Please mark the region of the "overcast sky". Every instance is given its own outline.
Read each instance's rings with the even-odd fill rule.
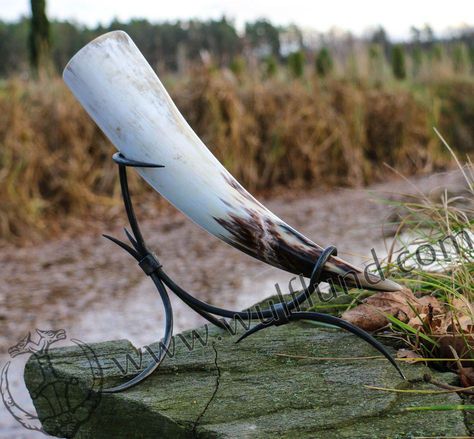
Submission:
[[[224,14],[228,17],[234,19],[238,27],[242,28],[243,22],[265,17],[278,24],[294,23],[304,28],[326,31],[335,27],[361,34],[377,25],[383,25],[391,36],[398,39],[408,37],[410,25],[421,26],[428,22],[438,34],[450,29],[474,23],[474,0],[394,0],[390,1],[372,0],[331,0],[327,1],[305,0],[236,0],[232,1],[202,0],[48,0],[48,12],[50,17],[74,20],[88,25],[107,24],[115,17],[121,20],[127,20],[131,18],[146,18],[151,21],[197,18],[203,19],[219,18]],[[0,18],[4,20],[14,20],[29,12],[29,0],[0,0]]]

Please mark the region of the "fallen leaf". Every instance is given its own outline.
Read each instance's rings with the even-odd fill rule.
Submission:
[[[451,346],[448,346],[456,360],[457,372],[459,375],[461,383],[463,387],[471,387],[474,382],[474,367],[463,367],[462,363],[455,349]]]
[[[403,358],[412,359],[423,358],[419,354],[411,350],[407,349],[399,349],[397,352],[397,358]],[[416,361],[414,360],[412,361],[407,361],[407,363],[415,363]]]
[[[438,356],[441,358],[452,358],[454,362],[459,357],[462,366],[472,366],[472,362],[462,362],[463,358],[471,358],[470,353],[474,345],[474,341],[472,337],[467,337],[463,335],[443,335],[438,337],[434,336],[432,337],[438,340]],[[450,367],[456,366],[456,363],[452,363]]]
[[[404,290],[396,292],[383,292],[377,293],[369,297],[361,304],[352,309],[347,311],[342,314],[342,318],[367,331],[375,331],[389,324],[384,314],[389,314],[394,316],[403,322],[407,322],[416,316],[413,308],[418,308],[417,299],[409,288]]]
[[[438,299],[432,296],[427,295],[417,299],[418,304],[419,308],[418,309],[420,313],[428,314],[430,312],[430,308],[431,306],[431,311],[434,315],[439,314],[443,312],[442,306]]]
[[[467,333],[465,332],[470,333],[472,332],[473,322],[471,317],[466,315],[459,315],[457,316],[452,318],[452,322],[451,326],[448,327],[448,330],[451,330],[452,332]]]
[[[473,313],[472,308],[470,304],[467,300],[467,299],[459,297],[460,298],[455,298],[451,300],[451,305],[454,311],[467,315],[472,316]]]
[[[425,324],[428,324],[428,315],[426,314],[418,314],[418,315],[412,318],[408,321],[408,325],[409,325],[415,329],[418,329],[422,328]]]
[[[380,310],[373,306],[365,304],[359,305],[352,309],[344,312],[341,317],[345,320],[367,331],[374,331],[379,329],[387,325],[387,320],[384,314]]]
[[[461,383],[463,387],[469,387],[474,385],[474,368],[472,367],[462,367],[459,371],[459,375]]]

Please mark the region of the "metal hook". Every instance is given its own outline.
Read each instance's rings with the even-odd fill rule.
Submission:
[[[126,158],[121,152],[116,152],[112,157],[113,161],[119,165],[130,167],[147,168],[161,168],[165,167],[164,165],[137,161]]]

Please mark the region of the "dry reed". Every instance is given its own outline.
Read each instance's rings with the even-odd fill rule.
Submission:
[[[436,97],[438,105],[431,105],[431,99],[421,99],[408,89],[381,89],[373,86],[333,79],[322,82],[314,78],[288,81],[276,78],[261,80],[250,75],[237,79],[230,72],[201,70],[187,78],[176,80],[169,85],[172,96],[192,126],[229,170],[249,189],[255,191],[284,186],[295,188],[322,186],[359,186],[383,178],[384,162],[407,174],[438,169],[448,165],[449,159],[431,132],[433,120],[439,118],[440,104],[449,107],[449,97]],[[0,84],[0,238],[12,240],[26,237],[43,236],[70,223],[70,218],[85,218],[92,206],[117,201],[118,191],[115,170],[110,158],[114,150],[58,78],[33,82],[11,79]],[[462,121],[463,116],[450,112],[450,124]],[[464,128],[463,135],[469,135],[469,128]]]

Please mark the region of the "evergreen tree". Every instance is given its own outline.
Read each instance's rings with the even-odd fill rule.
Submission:
[[[371,77],[377,81],[382,81],[384,74],[384,65],[385,61],[384,57],[383,52],[380,45],[376,44],[371,44],[368,49],[369,61],[369,68]]]
[[[272,77],[276,75],[278,68],[277,60],[276,59],[273,55],[269,55],[264,61],[264,73],[267,78]]]
[[[468,53],[469,57],[470,69],[471,73],[474,73],[474,45],[473,45],[469,47],[469,51]]]
[[[49,26],[49,22],[46,13],[46,0],[30,0],[31,8],[31,19],[29,41],[30,63],[34,72],[37,72],[41,67],[45,65],[49,56],[50,39]]]
[[[394,45],[392,52],[392,71],[395,78],[402,80],[406,78],[406,73],[405,56],[403,47],[400,45]]]
[[[328,49],[324,47],[318,53],[316,57],[315,62],[316,73],[321,77],[325,77],[330,74],[333,68],[333,61],[330,53]]]
[[[304,57],[304,53],[301,51],[297,51],[292,53],[288,56],[288,66],[289,70],[293,77],[298,78],[303,76],[304,70],[304,64],[305,60]]]
[[[452,58],[453,68],[456,73],[463,73],[465,70],[467,62],[466,57],[467,59],[466,48],[464,43],[459,43],[454,46],[452,53]]]
[[[238,77],[242,75],[245,70],[245,59],[241,56],[240,55],[233,58],[229,66],[231,71]]]
[[[280,40],[279,29],[266,20],[258,20],[252,23],[246,23],[245,28],[245,37],[253,48],[262,48],[268,47],[270,53],[278,59],[280,56]]]
[[[421,68],[423,60],[423,53],[421,48],[420,45],[416,44],[412,51],[412,65],[413,77],[416,77],[415,78],[419,75]]]

